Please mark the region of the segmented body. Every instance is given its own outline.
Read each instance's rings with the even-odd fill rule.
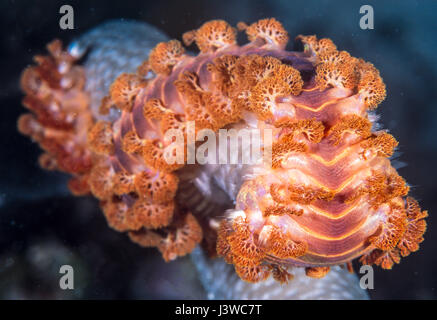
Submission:
[[[372,120],[367,111],[375,108],[385,97],[385,88],[379,73],[373,65],[337,49],[330,40],[299,36],[305,47],[304,52],[290,52],[285,50],[289,35],[275,19],[265,19],[251,25],[239,24],[239,29],[245,29],[251,42],[243,46],[236,45],[236,31],[222,20],[212,21],[182,37],[187,45],[195,40],[201,52],[196,56],[187,55],[177,40],[159,43],[135,74],[122,74],[114,82],[107,97],[102,100],[100,112],[103,116],[115,109],[121,110],[119,118],[99,120],[90,111],[88,98],[83,92],[84,75],[71,56],[62,51],[59,42],[49,46],[51,57],[38,58],[39,66],[28,69],[23,75],[22,86],[27,95],[24,102],[37,116],[23,115],[19,122],[20,130],[36,139],[46,151],[40,161],[44,167],[61,169],[74,175],[69,186],[75,194],[91,193],[99,199],[109,224],[117,230],[128,233],[132,240],[142,245],[157,247],[167,261],[191,252],[202,240],[209,254],[223,256],[226,262],[234,264],[237,274],[246,281],[257,282],[271,275],[280,282],[287,282],[291,277],[286,268],[291,265],[305,267],[308,277],[323,277],[331,266],[346,263],[361,256],[361,262],[389,268],[418,247],[426,227],[424,219],[426,215],[412,198],[406,198],[408,186],[391,165],[389,159],[398,142],[386,131],[372,131]],[[183,144],[187,148],[190,120],[195,123],[194,135],[204,128],[217,132],[221,128],[255,128],[273,133],[272,160],[255,165],[234,167],[233,175],[242,176],[236,191],[223,190],[231,200],[235,200],[235,207],[225,212],[226,206],[217,206],[214,210],[202,209],[201,201],[190,201],[185,184],[203,172],[200,164],[170,164],[164,156],[165,149],[173,143],[164,136],[169,129],[181,130],[185,134]],[[227,178],[216,175],[223,186]],[[264,151],[270,146],[264,141]]]

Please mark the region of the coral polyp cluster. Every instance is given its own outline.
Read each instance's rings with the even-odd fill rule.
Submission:
[[[18,128],[21,133],[29,136],[40,145],[45,152],[39,157],[39,162],[42,167],[48,169],[55,169],[70,173],[74,175],[69,184],[71,191],[77,195],[85,194],[89,191],[87,182],[82,179],[83,175],[89,172],[93,165],[92,154],[87,141],[87,128],[93,125],[94,120],[89,110],[89,96],[84,92],[85,76],[83,68],[75,64],[75,58],[62,50],[62,45],[60,41],[54,41],[47,46],[50,56],[35,56],[36,66],[27,68],[23,73],[21,79],[21,87],[26,95],[23,101],[23,105],[33,112],[20,116],[18,123]]]
[[[415,200],[407,195],[410,188],[389,161],[398,143],[387,131],[375,129],[375,117],[371,112],[385,99],[386,89],[378,70],[370,63],[339,50],[330,39],[318,39],[314,36],[297,36],[304,46],[304,52],[285,51],[290,36],[276,19],[264,19],[249,25],[239,22],[237,29],[246,33],[250,42],[240,47],[236,41],[237,30],[222,20],[211,21],[183,35],[184,45],[195,43],[200,51],[199,55],[189,55],[178,40],[158,43],[135,73],[124,73],[118,76],[100,105],[100,115],[94,115],[84,85],[84,73],[72,56],[62,50],[59,41],[49,44],[49,56],[36,58],[38,66],[27,68],[22,77],[22,87],[26,95],[23,103],[34,113],[20,117],[19,130],[39,143],[46,152],[40,161],[44,167],[64,171],[74,175],[69,185],[74,194],[92,194],[98,199],[110,226],[121,232],[127,232],[133,241],[143,246],[158,248],[166,261],[185,255],[201,242],[211,256],[219,255],[235,267],[237,274],[246,281],[257,282],[271,276],[285,283],[293,277],[286,269],[291,266],[305,267],[307,276],[319,278],[328,273],[331,266],[347,264],[358,257],[363,264],[375,264],[387,269],[418,248],[426,228],[426,211],[422,211]],[[235,191],[225,190],[235,203],[232,209],[213,213],[201,202],[206,199],[208,186],[198,187],[201,200],[187,199],[185,184],[213,171],[206,165],[168,162],[165,153],[172,141],[165,137],[170,128],[184,132],[184,149],[188,145],[187,128],[190,121],[195,122],[195,131],[240,128],[254,128],[272,131],[271,160],[232,169],[232,175],[240,175],[241,185]],[[225,164],[215,179],[225,185],[230,166]],[[107,118],[111,110],[118,110],[118,117]],[[265,140],[263,150],[270,149]]]

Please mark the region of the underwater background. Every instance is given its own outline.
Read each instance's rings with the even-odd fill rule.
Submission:
[[[224,19],[234,26],[240,21],[251,23],[261,18],[274,17],[282,23],[292,39],[299,34],[315,34],[319,37],[330,37],[339,48],[373,63],[379,70],[387,87],[387,98],[377,109],[381,124],[390,131],[399,142],[400,161],[407,164],[398,171],[411,185],[411,193],[429,213],[428,228],[420,250],[404,259],[390,271],[375,267],[375,289],[368,291],[371,299],[437,299],[437,232],[435,227],[437,210],[437,36],[437,1],[428,0],[330,1],[297,0],[146,1],[142,0],[108,1],[99,0],[89,1],[15,1],[7,0],[0,3],[0,231],[0,299],[61,299],[65,298],[92,299],[193,299],[206,298],[189,257],[165,264],[157,250],[141,248],[130,241],[127,236],[110,229],[94,198],[90,197],[72,197],[66,187],[67,177],[61,173],[45,171],[38,167],[37,158],[41,151],[37,145],[17,132],[16,123],[19,115],[26,111],[21,105],[22,94],[19,88],[19,75],[36,54],[45,54],[45,44],[58,37],[65,44],[103,22],[112,19],[133,19],[146,22],[159,28],[171,38],[181,39],[182,33],[196,28],[210,19]],[[60,290],[59,285],[59,266],[65,264],[75,265],[75,290]],[[74,30],[61,30],[59,26],[59,8],[66,3],[74,8]],[[363,30],[359,28],[360,7],[366,4],[373,5],[375,24],[373,30]],[[287,48],[293,49],[293,40]]]

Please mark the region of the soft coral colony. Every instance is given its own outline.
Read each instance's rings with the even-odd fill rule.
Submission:
[[[391,165],[389,158],[397,145],[395,138],[385,131],[376,131],[373,124],[375,118],[370,112],[386,97],[385,86],[378,71],[372,64],[337,49],[330,39],[318,39],[314,36],[297,36],[304,46],[304,52],[285,51],[290,36],[276,19],[264,19],[250,25],[239,23],[236,27],[247,34],[250,43],[240,46],[236,43],[236,29],[221,20],[210,21],[182,36],[186,46],[195,43],[200,51],[199,55],[189,55],[177,39],[157,44],[135,74],[121,74],[113,83],[98,112],[92,109],[84,85],[87,80],[83,68],[55,41],[48,45],[49,55],[35,57],[36,64],[23,72],[21,85],[26,95],[22,104],[33,112],[21,116],[18,123],[19,130],[40,144],[44,151],[39,160],[42,167],[64,171],[73,175],[68,185],[75,195],[93,194],[99,201],[109,225],[120,232],[126,232],[134,242],[147,247],[157,247],[167,262],[190,252],[201,242],[211,257],[218,255],[234,266],[238,275],[246,281],[257,282],[272,276],[281,282],[290,280],[289,266],[305,267],[308,277],[323,277],[333,265],[350,265],[356,257],[364,264],[375,264],[387,269],[418,248],[426,228],[426,211],[422,211],[415,200],[407,195],[410,187]],[[168,164],[164,158],[164,148],[171,142],[163,138],[168,129],[184,129],[188,121],[195,121],[196,130],[252,125],[273,130],[272,163],[259,165],[235,193],[234,208],[218,215],[196,212],[190,202],[182,201],[178,196],[188,164]],[[104,117],[114,108],[120,110],[120,116],[114,119]]]

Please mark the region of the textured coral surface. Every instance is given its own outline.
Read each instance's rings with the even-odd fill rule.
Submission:
[[[75,57],[63,51],[59,41],[52,42],[48,47],[50,55],[36,57],[37,66],[28,68],[23,72],[21,83],[26,96],[23,103],[33,113],[24,115],[19,120],[19,130],[39,143],[45,152],[40,158],[40,164],[47,169],[56,169],[71,173],[70,190],[77,195],[92,193],[98,199],[110,226],[119,231],[128,233],[132,240],[144,246],[157,247],[167,262],[191,252],[201,241],[211,256],[217,254],[233,265],[242,279],[252,282],[260,281],[271,275],[280,282],[286,282],[293,276],[287,272],[287,266],[303,266],[310,277],[324,277],[332,265],[347,264],[358,256],[363,264],[374,264],[389,269],[403,257],[417,250],[426,226],[424,219],[427,215],[408,194],[409,188],[389,162],[397,142],[388,132],[377,128],[373,110],[385,97],[385,86],[378,71],[372,64],[337,49],[331,40],[307,36],[297,37],[304,45],[304,52],[285,51],[290,36],[276,19],[264,19],[250,25],[239,23],[237,28],[245,31],[250,42],[243,46],[236,45],[236,29],[221,20],[211,21],[183,35],[185,45],[195,42],[200,51],[198,56],[189,55],[178,40],[159,43],[135,74],[122,74],[115,80],[100,107],[101,117],[93,115],[88,97],[83,88],[86,81],[83,70],[75,61]],[[253,166],[253,173],[237,191],[235,207],[216,223],[217,215],[200,215],[195,205],[181,200],[181,187],[190,164],[168,164],[164,158],[164,150],[171,142],[163,138],[168,129],[185,129],[189,120],[196,122],[196,130],[241,127],[252,127],[273,132],[272,161]],[[108,122],[104,115],[119,109],[119,117]]]

